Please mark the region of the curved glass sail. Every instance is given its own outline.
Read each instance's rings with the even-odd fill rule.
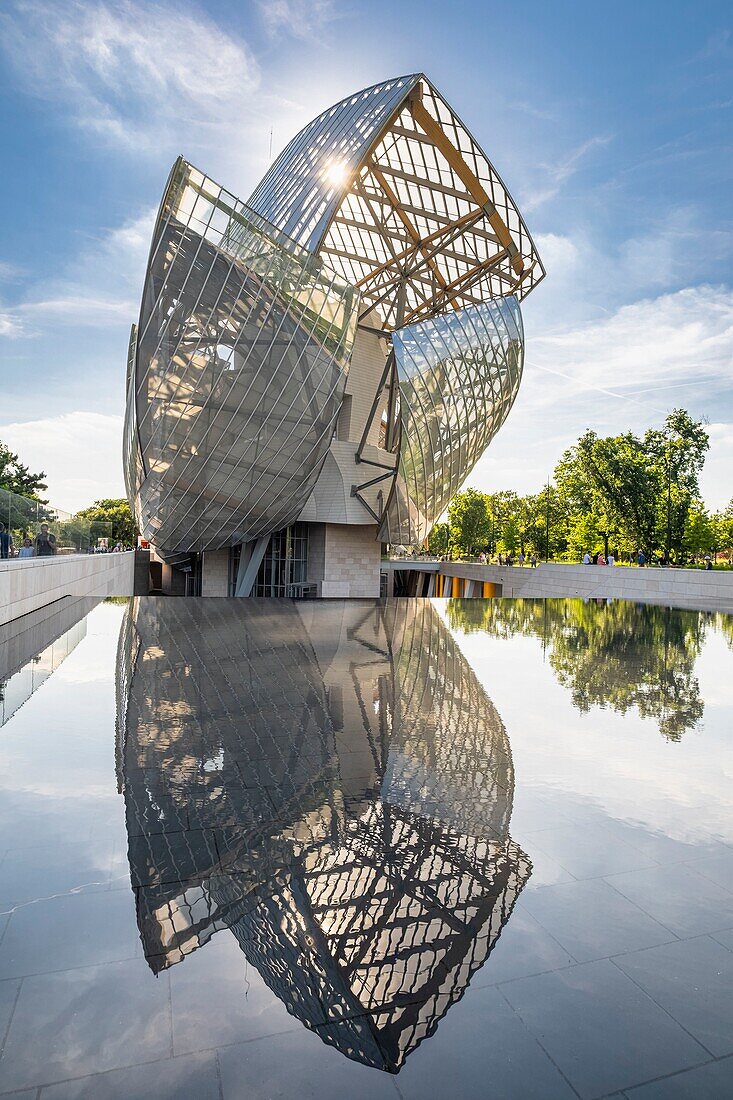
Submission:
[[[428,601],[334,601],[271,606],[259,601],[168,600],[135,602],[127,613],[118,653],[118,770],[125,801],[131,882],[138,895],[138,920],[145,956],[155,973],[181,962],[218,932],[231,931],[247,959],[296,1019],[350,1058],[393,1073],[434,1029],[485,963],[532,868],[509,834],[514,778],[510,747],[502,721],[435,610]]]
[[[318,260],[291,241],[186,162],[179,160],[174,168],[156,223],[137,336],[134,375],[134,400],[142,473],[139,513],[143,535],[169,553],[223,547],[277,530],[295,519],[309,495],[326,456],[341,403],[355,329],[358,294]]]
[[[360,166],[370,146],[389,121],[393,113],[419,79],[419,75],[409,75],[361,90],[329,108],[310,122],[292,139],[260,182],[248,201],[248,205],[305,247],[315,252],[321,242],[324,229],[343,197],[344,186]]]
[[[438,316],[393,333],[393,344],[399,385],[401,436],[397,475],[379,537],[394,545],[410,545],[423,541],[507,417],[518,391],[523,368],[523,331],[520,308],[515,298],[509,297]]]
[[[521,299],[544,277],[544,268],[518,208],[491,162],[452,108],[422,73],[397,78],[355,93],[323,112],[290,141],[248,200],[250,206],[310,250],[326,258],[333,269],[361,290],[365,310],[378,309],[385,328],[392,329],[436,312],[460,308],[482,300],[514,294]]]
[[[126,385],[126,402],[123,435],[123,471],[127,495],[135,516],[136,522],[140,527],[139,508],[139,494],[142,482],[142,472],[138,439],[135,393],[135,370],[137,343],[137,326],[133,325],[131,329],[128,352],[128,359]]]

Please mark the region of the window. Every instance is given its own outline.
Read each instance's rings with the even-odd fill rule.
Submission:
[[[252,595],[267,597],[283,597],[294,595],[293,586],[303,584],[307,578],[308,554],[308,525],[304,523],[296,523],[271,535],[267,550],[257,575]]]

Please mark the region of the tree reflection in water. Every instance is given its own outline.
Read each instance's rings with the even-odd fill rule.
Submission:
[[[508,835],[515,782],[510,747],[501,719],[429,601],[333,601],[296,603],[252,600],[150,599],[133,601],[122,625],[117,662],[118,776],[125,803],[130,871],[145,955],[154,973],[183,961],[219,931],[230,929],[247,959],[295,1017],[351,1059],[397,1073],[409,1053],[431,1034],[486,960],[531,872],[530,860]]]
[[[448,602],[448,621],[451,627],[464,632],[484,632],[494,637],[533,636],[541,640],[560,685],[569,688],[574,707],[585,714],[593,706],[608,707],[622,714],[635,707],[642,717],[655,719],[664,738],[677,742],[700,722],[705,708],[694,668],[710,621],[721,617],[713,613],[637,604],[625,601],[546,599],[513,599],[487,600],[455,599]]]

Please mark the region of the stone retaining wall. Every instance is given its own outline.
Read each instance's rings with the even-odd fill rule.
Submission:
[[[88,555],[62,555],[44,558],[0,560],[0,624],[11,621],[47,605],[66,598],[77,599],[84,597],[114,595],[125,596],[134,593],[135,551],[125,553]]]
[[[436,563],[397,560],[381,565],[389,571],[404,569],[439,573],[446,577],[457,577],[463,581],[486,582],[501,586],[500,594],[507,597],[567,597],[624,599],[682,607],[733,612],[733,572],[694,569],[609,567],[542,563],[535,568],[440,562]],[[464,583],[458,595],[471,595],[478,586],[474,585],[470,592]]]

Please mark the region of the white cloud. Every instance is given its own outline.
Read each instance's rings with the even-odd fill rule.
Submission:
[[[703,498],[713,509],[722,509],[733,500],[733,483],[731,479],[731,470],[733,470],[733,416],[730,422],[711,422],[707,428],[710,439],[710,450],[700,480]]]
[[[80,326],[96,326],[108,324],[110,320],[129,319],[134,316],[136,305],[133,299],[127,300],[108,300],[92,297],[68,295],[68,296],[30,302],[18,307],[19,313],[52,322],[55,326],[60,324]]]
[[[611,317],[575,328],[535,337],[531,346],[532,363],[535,369],[560,371],[582,389],[598,387],[632,391],[652,385],[662,389],[666,383],[696,382],[702,379],[730,381],[732,376],[733,332],[733,293],[725,287],[698,286],[635,302],[620,308]]]
[[[538,233],[535,240],[549,277],[527,301],[526,316],[544,331],[578,326],[580,322],[589,322],[600,315],[610,316],[623,304],[656,297],[663,291],[674,291],[694,286],[703,281],[711,270],[723,270],[733,242],[730,230],[706,224],[695,206],[683,205],[668,210],[642,232],[613,243],[602,243],[585,230],[576,228],[572,234]]]
[[[16,265],[8,262],[0,261],[0,281],[8,281],[16,279],[22,275],[23,273],[22,269]]]
[[[240,107],[259,85],[259,68],[247,44],[228,35],[206,16],[182,4],[142,3],[137,0],[82,2],[78,0],[16,0],[2,21],[4,51],[28,90],[40,96],[66,102],[76,123],[117,143],[155,148],[160,140],[179,140],[181,126],[209,125]]]
[[[38,281],[32,288],[33,296],[18,303],[0,317],[0,336],[21,337],[35,337],[48,328],[56,329],[60,326],[104,327],[117,323],[129,324],[135,319],[139,306],[139,297],[156,211],[150,208],[99,237],[86,242],[77,255],[56,278]]]
[[[570,237],[552,233],[541,233],[535,235],[535,244],[548,272],[552,274],[553,280],[562,279],[567,279],[576,271],[581,259],[581,252],[577,242]]]
[[[667,412],[680,405],[715,422],[701,485],[705,500],[714,508],[722,507],[731,496],[730,470],[733,463],[733,292],[725,287],[699,286],[640,300],[621,307],[599,320],[553,325],[549,331],[528,331],[525,373],[517,401],[508,421],[468,481],[482,490],[511,487],[521,492],[536,491],[552,471],[561,454],[587,427],[608,435],[630,430],[640,432],[662,421]],[[568,263],[575,262],[570,249],[556,242],[558,254],[565,249]]]
[[[24,335],[25,331],[22,320],[16,313],[9,311],[2,311],[0,314],[0,337],[14,339]]]
[[[121,416],[104,415],[94,412],[76,411],[58,416],[17,423],[0,425],[0,439],[16,452],[31,470],[45,470],[50,502],[63,510],[74,512],[103,497],[124,497],[124,485],[122,471],[121,444],[123,420]]]
[[[266,29],[273,37],[285,32],[297,38],[306,39],[323,30],[324,26],[335,19],[337,15],[333,0],[256,0]]]
[[[564,184],[579,170],[583,162],[592,150],[609,144],[613,139],[611,135],[596,135],[585,141],[552,164],[544,164],[539,166],[543,177],[543,183],[533,192],[526,196],[522,204],[522,209],[527,212],[531,212],[544,203],[555,197],[559,192]]]

